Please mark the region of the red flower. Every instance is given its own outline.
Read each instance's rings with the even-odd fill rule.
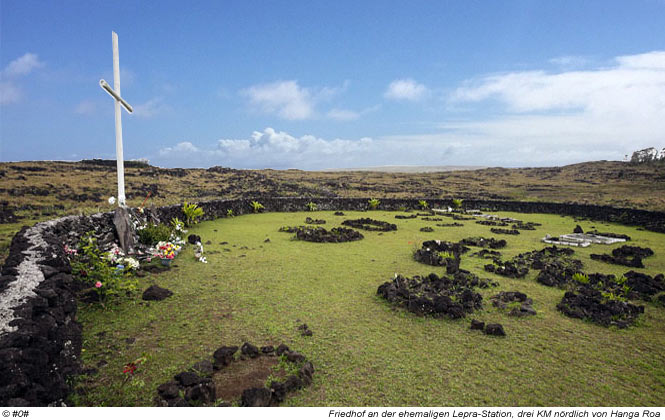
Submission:
[[[124,373],[128,373],[132,376],[137,368],[136,364],[133,362],[131,362],[124,366],[123,374]]]

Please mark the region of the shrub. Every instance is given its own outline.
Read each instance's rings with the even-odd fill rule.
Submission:
[[[453,199],[452,202],[452,206],[456,209],[460,209],[462,206],[463,200],[461,199]]]
[[[427,202],[428,201],[423,200],[419,200],[419,205],[423,210],[427,210],[429,206]]]
[[[440,258],[448,259],[455,259],[455,255],[450,252],[444,251],[439,252],[439,254]]]
[[[309,202],[307,205],[308,210],[311,211],[317,211],[318,208],[316,203],[312,202]]]
[[[182,210],[185,218],[184,222],[187,227],[191,226],[198,223],[198,219],[204,215],[204,211],[197,204],[184,202]]]
[[[226,217],[234,217],[234,214],[232,209],[227,209],[226,215],[228,216]]]
[[[250,204],[250,205],[252,208],[254,213],[257,213],[264,209],[264,207],[260,202],[256,201],[252,201]]]
[[[140,243],[151,246],[161,241],[168,241],[171,235],[171,229],[166,225],[162,224],[156,225],[149,223],[146,227],[137,231]]]
[[[368,201],[369,206],[371,210],[375,210],[380,204],[380,200],[373,198]]]
[[[90,231],[83,236],[80,241],[78,247],[79,251],[72,262],[72,268],[73,274],[77,280],[92,286],[97,293],[102,304],[106,301],[109,296],[115,296],[135,291],[138,285],[138,281],[135,277],[123,275],[124,271],[119,271],[109,265],[104,253],[99,249],[96,238],[94,236],[94,232]]]
[[[582,273],[575,273],[572,278],[573,278],[573,280],[579,283],[586,284],[590,283],[589,282],[589,279],[587,275]]]

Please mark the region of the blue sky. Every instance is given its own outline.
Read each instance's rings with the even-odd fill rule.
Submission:
[[[1,0],[0,11],[0,160],[71,160],[116,157],[112,99],[97,86],[101,77],[112,83],[111,30],[119,34],[122,95],[137,111],[132,115],[122,113],[125,159],[147,159],[158,166],[314,169],[387,165],[547,166],[602,159],[619,160],[639,147],[665,147],[665,0],[608,1],[224,1],[208,2],[86,1],[44,2]]]

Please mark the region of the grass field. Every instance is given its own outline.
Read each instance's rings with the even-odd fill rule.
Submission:
[[[507,239],[508,247],[501,250],[505,259],[522,252],[543,248],[540,237],[571,232],[575,225],[630,235],[634,240],[628,244],[651,247],[656,255],[645,260],[647,274],[665,273],[665,235],[631,228],[550,215],[499,213],[544,225],[515,237],[490,234],[490,227],[464,221],[464,227],[439,227],[419,219],[395,220],[395,213],[376,211],[335,216],[330,212],[256,214],[201,223],[189,232],[202,236],[209,264],[195,262],[191,245],[178,258],[170,271],[141,278],[142,288],[155,283],[174,291],[174,296],[160,302],[145,303],[138,295],[104,309],[94,304],[78,304],[84,335],[83,364],[100,370],[95,374],[78,378],[73,402],[80,405],[152,405],[157,386],[224,345],[241,345],[245,340],[257,345],[285,343],[306,356],[316,367],[313,385],[289,396],[284,405],[302,406],[665,406],[665,309],[649,302],[637,325],[624,330],[610,329],[563,316],[555,307],[565,292],[535,283],[536,269],[523,279],[508,279],[482,271],[487,261],[464,254],[461,267],[499,282],[500,286],[482,291],[484,309],[462,320],[423,318],[391,305],[376,296],[377,287],[399,273],[408,276],[433,272],[443,275],[443,270],[421,264],[412,259],[413,250],[427,239],[457,240],[474,235]],[[346,218],[369,217],[398,224],[397,232],[365,232],[362,241],[337,244],[322,244],[294,241],[291,234],[277,232],[281,225],[302,225],[306,215],[327,220],[326,229],[337,225]],[[535,317],[514,318],[491,306],[488,298],[499,291],[521,290],[534,300]],[[589,253],[607,252],[616,246],[594,245],[574,252],[584,262],[586,272],[623,274],[628,268],[590,260]],[[470,318],[504,324],[506,338],[491,337],[469,329]],[[148,357],[131,380],[124,382],[123,365],[143,355]],[[313,332],[313,337],[302,337],[296,327],[305,322]],[[422,226],[433,226],[432,234],[418,231]]]

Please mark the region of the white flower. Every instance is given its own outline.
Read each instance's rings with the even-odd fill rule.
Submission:
[[[109,197],[108,202],[111,205],[115,204],[116,200],[115,197]]]

